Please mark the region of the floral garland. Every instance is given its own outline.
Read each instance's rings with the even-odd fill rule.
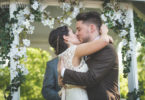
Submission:
[[[130,40],[130,36],[129,31],[130,33],[131,24],[130,20],[127,18],[128,14],[126,9],[115,9],[117,8],[110,3],[104,3],[104,7],[103,14],[101,16],[105,23],[106,24],[107,24],[110,29],[113,29],[113,31],[119,34],[119,35],[122,39],[122,45],[123,43],[122,52],[122,60],[124,67],[123,71],[125,79],[127,77],[129,72],[130,72],[131,55],[133,49],[132,44]],[[141,24],[142,26],[143,27],[139,26],[136,26],[136,24],[138,24],[143,23],[143,21],[139,20],[139,19],[136,15],[136,13],[134,18],[135,24],[135,28],[137,33],[136,35],[137,39],[141,44],[143,47],[145,43],[145,40],[143,36],[143,33],[142,33],[144,29],[143,26],[144,28],[143,24]],[[138,98],[144,93],[142,89],[134,89],[133,91],[128,93],[127,96],[128,94],[127,100],[129,100],[131,96],[136,100]]]
[[[75,3],[62,3],[61,7],[65,16],[59,16],[55,18],[52,18],[49,14],[48,12],[44,11],[44,9],[42,9],[41,4],[36,0],[30,0],[30,8],[27,7],[22,9],[23,8],[18,8],[17,11],[14,12],[14,18],[11,19],[12,24],[11,25],[11,30],[10,35],[14,37],[11,46],[10,51],[8,55],[10,58],[10,66],[14,66],[12,67],[10,67],[11,75],[12,73],[11,79],[12,77],[11,83],[7,88],[5,91],[5,95],[4,94],[5,99],[10,100],[12,99],[12,94],[17,91],[18,91],[18,89],[25,80],[25,75],[29,74],[28,73],[28,70],[26,69],[24,64],[21,64],[20,59],[24,58],[24,62],[25,61],[27,60],[26,49],[29,45],[30,47],[30,40],[28,40],[28,36],[32,34],[35,28],[35,27],[30,24],[34,22],[35,21],[40,21],[42,22],[44,26],[48,26],[51,28],[53,28],[55,21],[60,23],[62,25],[66,24],[70,26],[71,24],[72,19],[76,17],[76,16],[80,11],[81,7],[82,9],[82,4],[76,1]],[[7,92],[8,94],[8,96],[6,96]]]
[[[130,36],[129,31],[130,33],[131,24],[129,23],[131,23],[127,16],[128,16],[127,10],[125,9],[115,9],[115,5],[114,7],[111,3],[106,3],[105,5],[104,3],[104,8],[103,12],[101,16],[103,21],[107,24],[108,27],[118,34],[119,34],[119,35],[122,39],[122,45],[123,43],[122,52],[122,60],[124,67],[123,71],[124,73],[124,77],[127,77],[129,72],[130,72],[131,56],[132,49],[132,45],[130,44],[132,44],[130,40]]]

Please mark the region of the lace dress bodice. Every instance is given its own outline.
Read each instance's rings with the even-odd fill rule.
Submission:
[[[88,100],[87,92],[86,91],[84,85],[83,88],[79,86],[69,84],[65,84],[65,87],[62,87],[61,91],[60,92],[61,96],[61,100]],[[79,66],[73,66],[72,62],[73,60],[74,55],[77,47],[76,45],[71,45],[69,48],[59,55],[59,57],[63,58],[64,62],[64,66],[65,68],[79,72],[84,72],[88,71],[88,67],[83,58],[81,58],[81,62],[80,62]]]
[[[61,57],[62,57],[64,61],[64,64],[65,68],[76,71],[80,72],[84,72],[88,71],[88,67],[83,58],[81,58],[81,62],[80,62],[79,66],[73,66],[73,64],[72,63],[76,48],[77,48],[77,45],[72,45],[62,53],[58,56]]]

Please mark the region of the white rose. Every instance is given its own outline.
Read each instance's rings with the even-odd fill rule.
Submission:
[[[30,13],[30,11],[28,7],[25,8],[23,13],[27,15],[31,14]]]
[[[129,33],[125,30],[121,30],[120,34],[118,35],[121,37],[125,36]]]
[[[34,20],[35,16],[32,14],[30,14],[30,22],[34,22]]]
[[[63,23],[69,25],[70,26],[72,24],[71,21],[72,20],[69,16],[68,18],[63,20]]]
[[[36,1],[35,0],[32,6],[33,9],[36,10],[38,9],[39,3]]]
[[[28,47],[29,45],[30,47],[30,40],[26,39],[23,39],[23,44]]]
[[[107,19],[104,15],[103,13],[101,16],[101,17],[103,21],[107,21]]]
[[[127,45],[128,41],[125,39],[122,40],[123,46]]]

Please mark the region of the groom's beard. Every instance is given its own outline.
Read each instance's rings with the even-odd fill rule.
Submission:
[[[90,41],[90,39],[91,38],[87,37],[81,40],[83,41],[80,43],[86,43]]]

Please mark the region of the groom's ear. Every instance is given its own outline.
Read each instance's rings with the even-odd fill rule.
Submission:
[[[97,27],[93,24],[90,24],[90,32],[93,33],[95,31],[95,27]]]

